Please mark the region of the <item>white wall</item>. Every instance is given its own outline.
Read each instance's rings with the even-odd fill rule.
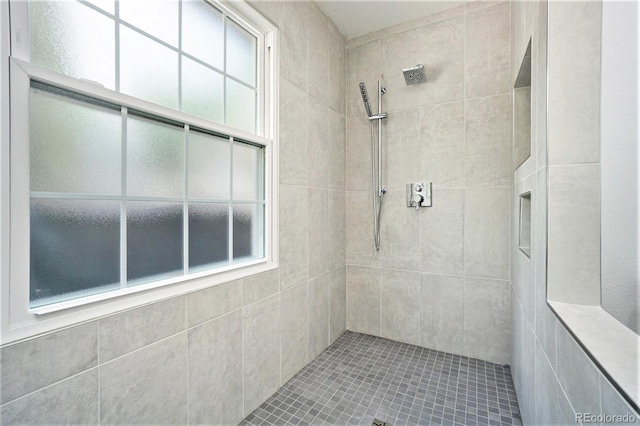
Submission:
[[[602,307],[617,319],[635,332],[640,333],[639,239],[638,228],[640,223],[638,197],[639,183],[639,150],[638,146],[639,130],[639,66],[638,61],[640,49],[638,19],[640,8],[637,2],[603,1],[602,38],[601,149],[601,195],[602,199],[601,216],[601,277]]]

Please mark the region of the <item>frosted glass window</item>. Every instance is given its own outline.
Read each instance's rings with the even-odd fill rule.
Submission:
[[[229,140],[194,131],[190,131],[189,135],[188,174],[189,198],[228,199],[230,198],[230,144]]]
[[[31,191],[67,192],[118,195],[121,191],[121,132],[122,122],[120,110],[100,106],[86,98],[36,83],[32,83],[30,98],[30,181]]]
[[[137,117],[129,116],[127,122],[127,195],[150,196],[182,197],[184,193],[184,129]]]
[[[29,5],[31,57],[33,63],[73,77],[94,81],[110,89],[115,89],[115,28],[113,20],[75,1],[30,1]]]
[[[228,248],[229,208],[228,204],[208,203],[189,203],[189,265],[190,269],[202,269],[202,266],[207,266],[218,265],[228,263]]]
[[[227,72],[231,75],[254,87],[256,84],[256,69],[257,41],[256,37],[231,20],[227,20],[227,48],[226,52]]]
[[[196,0],[184,0],[182,4],[182,47],[185,52],[221,70],[224,68],[224,34],[223,17],[222,13],[204,1]]]
[[[251,133],[256,133],[256,94],[255,90],[251,89],[228,78],[226,80],[226,125]]]
[[[31,199],[30,206],[30,304],[33,307],[59,301],[73,299],[119,288],[120,274],[120,202],[115,201],[38,199]]]
[[[184,57],[182,59],[182,110],[187,113],[219,123],[224,123],[224,79],[223,75],[194,61]]]
[[[263,217],[264,207],[262,204],[233,204],[233,256],[234,260],[244,260],[264,257],[264,252],[263,232],[264,226]]]
[[[134,96],[175,109],[178,107],[178,53],[120,24],[120,53],[121,57],[120,82],[120,91],[127,94]],[[164,2],[154,2],[161,5]]]
[[[262,176],[263,150],[261,148],[246,144],[240,143],[234,143],[233,150],[233,200],[262,200]]]
[[[175,0],[163,0],[159,1],[139,0],[119,0],[120,17],[125,21],[171,45],[178,47],[179,1]]]
[[[183,264],[183,203],[131,201],[127,203],[127,279],[130,285],[182,274]]]

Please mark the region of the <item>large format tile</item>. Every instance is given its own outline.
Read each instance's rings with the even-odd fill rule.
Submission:
[[[31,392],[98,365],[98,332],[97,321],[88,324],[82,325],[2,348],[0,352],[1,371],[0,378],[0,402],[4,403]]]
[[[346,192],[346,234],[347,238],[346,243],[346,258],[347,264],[353,264],[367,266],[378,266],[380,261],[380,253],[376,250],[374,240],[374,221],[372,209],[372,196],[370,191]]]
[[[549,164],[570,164],[596,162],[600,159],[600,122],[601,52],[602,2],[550,2],[549,13],[548,68],[548,106]]]
[[[581,413],[598,413],[600,409],[599,377],[599,373],[596,368],[591,362],[584,351],[579,347],[577,343],[567,331],[564,326],[559,326],[557,332],[557,365],[556,372],[558,379],[573,407],[576,412]]]
[[[239,310],[201,325],[188,331],[189,383],[189,424],[237,424],[243,417],[242,348],[242,314]]]
[[[188,328],[240,308],[242,305],[242,285],[241,281],[233,281],[222,284],[197,292],[187,295],[187,314],[188,320],[187,322]]]
[[[598,163],[574,166],[553,166],[549,168],[548,225],[548,298],[552,300],[571,303],[595,305],[600,305],[600,195],[598,189],[600,185],[600,172]]]
[[[599,373],[600,382],[601,412],[611,415],[618,415],[630,417],[631,414],[635,417],[635,421],[626,424],[640,425],[640,417],[628,404],[621,395],[617,392],[609,381],[601,374]]]
[[[329,162],[329,108],[322,104],[315,98],[309,97],[308,114],[308,131],[309,129],[308,142],[308,186],[312,187],[326,189],[328,186]]]
[[[347,49],[347,73],[346,98],[347,118],[358,117],[366,117],[358,85],[361,81],[366,83],[372,108],[377,105],[378,99],[376,92],[377,88],[377,81],[381,78],[382,48],[382,44],[381,40],[375,40],[368,43]]]
[[[243,345],[243,352],[244,414],[246,415],[252,411],[277,390],[280,384],[280,295],[275,295],[261,301],[243,308],[243,327],[242,331]]]
[[[307,2],[308,10],[308,22],[307,26],[308,36],[307,54],[308,60],[308,92],[320,101],[322,105],[328,105],[329,99],[329,92],[327,89],[329,84],[330,48],[330,43],[327,18],[319,9],[317,5],[313,2]]]
[[[100,424],[185,424],[187,420],[187,369],[186,332],[151,345],[102,365],[100,369]]]
[[[421,105],[427,105],[462,100],[464,95],[464,16],[460,15],[438,22],[432,23],[421,28],[420,50],[420,63],[424,63],[427,83],[421,85]]]
[[[510,358],[510,297],[509,282],[505,281],[465,278],[464,291],[464,355],[502,364],[508,363]]]
[[[380,274],[381,319],[380,336],[398,341],[418,345],[420,340],[420,272],[399,271],[383,269]]]
[[[452,276],[427,274],[422,274],[420,299],[421,309],[420,346],[426,347],[445,352],[459,354],[463,354],[463,326],[464,278]]]
[[[308,209],[315,206],[308,206],[308,188],[285,185],[280,185],[279,221],[280,235],[279,247],[281,288],[287,288],[306,281],[308,276]]]
[[[511,175],[511,98],[509,94],[470,100],[465,103],[466,131],[466,148],[465,167],[466,183],[467,187],[505,187],[510,185]]]
[[[535,424],[546,425],[564,425],[575,424],[575,414],[560,385],[557,380],[556,376],[544,353],[540,345],[536,345],[535,368]]]
[[[432,207],[425,209],[420,218],[421,240],[421,270],[425,272],[462,275],[464,271],[464,226],[465,190],[432,190]]]
[[[178,297],[108,317],[99,321],[99,356],[101,364],[119,356],[185,330],[186,326],[185,297]]]
[[[3,425],[32,425],[71,424],[94,425],[99,424],[98,393],[98,380],[97,369],[92,369],[88,371],[60,382],[2,406],[0,410],[0,418]]]
[[[391,191],[400,191],[404,192],[406,183],[420,181],[420,131],[420,110],[416,108],[412,110],[399,111],[394,113],[390,113],[387,119],[383,121],[383,143],[382,147],[383,157],[383,174],[381,184]]]
[[[329,262],[330,270],[334,270],[345,265],[346,259],[346,237],[347,233],[346,226],[346,195],[344,191],[329,191],[328,198],[329,203],[328,207],[329,215]]]
[[[336,28],[332,22],[328,23],[330,35],[329,43],[329,106],[334,110],[343,116],[346,114],[345,107],[346,71],[346,55],[347,55],[344,38]]]
[[[375,268],[351,266],[347,266],[347,328],[350,330],[378,336],[380,333],[380,270]]]
[[[331,245],[329,227],[329,214],[328,191],[323,189],[309,188],[308,201],[309,199],[309,220],[308,229],[309,235],[308,239],[309,243],[309,255],[308,259],[309,269],[309,278],[313,278],[324,274],[328,272],[330,268],[330,253]]]
[[[420,230],[420,222],[422,217],[428,213],[428,209],[422,209],[418,211],[414,208],[407,208],[406,203],[406,192],[402,190],[391,190],[385,193],[380,222],[381,231],[380,254],[381,262],[386,268],[410,270],[416,271],[420,269],[420,260],[421,256],[420,247],[423,236]]]
[[[308,77],[307,72],[308,60],[307,56],[308,46],[308,8],[306,2],[282,1],[280,11],[280,57],[280,70],[283,77],[303,90],[307,91],[307,85]]]
[[[474,188],[466,190],[465,211],[465,224],[464,228],[465,242],[464,246],[465,258],[465,272],[466,276],[509,279],[509,188]]]
[[[270,271],[265,272],[247,277],[242,280],[242,288],[243,306],[254,303],[278,292],[279,291],[280,275],[280,269],[275,269]]]
[[[345,191],[346,182],[346,119],[333,110],[329,110],[329,114],[328,163],[328,189]]]
[[[309,332],[309,307],[308,284],[304,283],[280,293],[280,310],[281,324],[280,337],[281,365],[282,377],[281,382],[284,383],[292,377],[308,362]]]
[[[307,185],[308,179],[308,151],[309,147],[308,110],[308,96],[304,91],[285,80],[280,79],[280,125],[279,154],[280,160],[279,175],[280,183],[299,185]]]
[[[346,317],[347,309],[346,300],[347,292],[346,271],[346,267],[342,266],[341,268],[335,270],[330,273],[330,342],[332,343],[338,339],[346,330]]]
[[[412,85],[406,85],[402,71],[403,68],[409,68],[421,62],[420,41],[420,28],[416,28],[408,31],[394,34],[384,37],[382,41],[383,61],[382,65],[384,74],[387,91],[383,98],[383,111],[394,111],[405,110],[417,107],[420,102],[420,86]]]
[[[474,11],[469,11],[466,15],[465,42],[465,90],[467,99],[506,93],[510,92],[510,2],[504,2],[493,6]]]
[[[372,175],[372,151],[371,128],[363,108],[362,115],[347,118],[346,149],[346,190],[355,191],[369,190],[373,187],[371,181]],[[377,130],[374,130],[376,137],[377,139]]]
[[[433,183],[434,189],[449,188],[465,188],[465,164],[464,160],[466,151],[465,142],[465,129],[464,102],[453,102],[423,107],[421,111],[421,121],[422,125],[420,143],[420,177]]]
[[[330,308],[330,274],[326,274],[309,281],[309,360],[315,359],[329,344],[329,330],[330,326],[329,322]]]

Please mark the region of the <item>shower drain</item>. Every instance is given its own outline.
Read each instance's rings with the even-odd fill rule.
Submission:
[[[372,426],[392,426],[391,424],[383,421],[376,418],[375,417],[372,423]]]

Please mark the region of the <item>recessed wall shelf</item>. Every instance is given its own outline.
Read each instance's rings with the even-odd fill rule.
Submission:
[[[530,258],[531,252],[531,192],[520,194],[520,203],[519,226],[519,248],[526,256]]]

